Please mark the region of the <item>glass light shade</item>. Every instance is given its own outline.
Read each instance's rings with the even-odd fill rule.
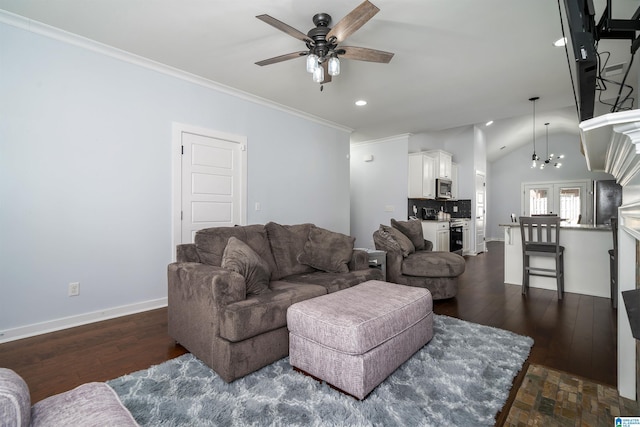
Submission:
[[[336,76],[340,74],[340,62],[338,58],[334,56],[329,59],[328,64],[328,71],[329,75],[334,76]]]
[[[322,83],[324,80],[324,70],[322,66],[317,66],[315,70],[313,72],[313,81],[317,83]]]
[[[307,56],[306,63],[306,68],[307,72],[312,73],[318,68],[318,56],[314,54],[310,54]]]

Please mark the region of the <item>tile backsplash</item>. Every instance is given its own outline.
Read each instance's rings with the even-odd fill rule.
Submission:
[[[461,199],[448,201],[444,200],[418,199],[408,199],[408,209],[409,215],[413,215],[413,206],[415,205],[418,211],[418,218],[422,219],[421,208],[432,208],[439,212],[442,208],[445,213],[450,213],[452,218],[471,218],[471,200],[467,199]],[[457,212],[454,212],[454,207],[457,207]]]

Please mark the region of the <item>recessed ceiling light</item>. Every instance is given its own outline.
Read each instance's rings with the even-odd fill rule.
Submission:
[[[566,37],[562,37],[554,42],[553,45],[557,47],[561,47],[565,46],[567,42],[567,38]]]
[[[495,121],[491,120],[489,121],[484,125],[487,126],[491,126],[494,122]]]
[[[355,102],[355,105],[359,106],[363,106],[367,105],[367,101],[363,100],[359,100]]]

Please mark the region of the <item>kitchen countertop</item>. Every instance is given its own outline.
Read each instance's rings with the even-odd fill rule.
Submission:
[[[611,232],[611,225],[603,225],[581,224],[565,224],[561,223],[561,229],[570,229],[586,231],[606,231]],[[498,225],[504,227],[509,227],[520,228],[520,223],[504,223]]]

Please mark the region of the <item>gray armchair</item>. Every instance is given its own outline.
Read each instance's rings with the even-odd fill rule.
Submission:
[[[386,261],[387,281],[404,285],[427,288],[431,293],[434,300],[454,297],[457,293],[458,285],[458,278],[465,270],[465,259],[456,253],[432,251],[433,243],[423,238],[421,220],[398,221],[391,219],[392,227],[382,225],[373,234],[373,238],[376,249],[387,251]]]

